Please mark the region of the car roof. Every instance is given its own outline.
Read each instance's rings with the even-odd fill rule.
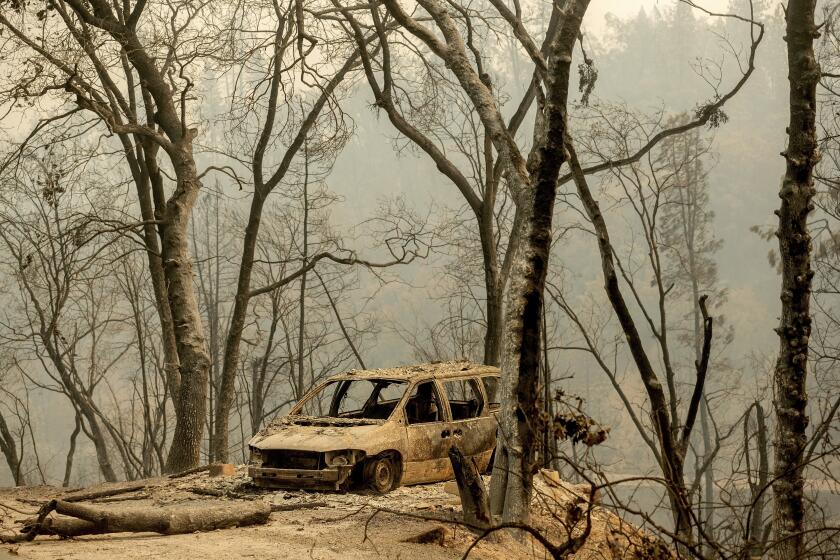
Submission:
[[[474,363],[466,360],[458,361],[436,362],[388,368],[361,370],[352,370],[331,376],[327,380],[362,379],[393,379],[409,381],[424,379],[439,379],[456,378],[466,376],[494,374],[499,375],[500,371],[497,367]]]

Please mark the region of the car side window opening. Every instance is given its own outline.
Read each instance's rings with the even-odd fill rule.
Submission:
[[[482,413],[484,401],[481,392],[475,379],[444,381],[444,386],[450,406],[451,415],[454,421],[475,418]]]
[[[410,425],[438,422],[443,420],[442,415],[442,409],[439,397],[433,381],[426,381],[417,384],[411,394],[406,403],[405,410],[407,423]]]
[[[481,378],[483,383],[488,403],[491,408],[496,408],[500,406],[500,394],[499,388],[500,378],[496,376],[485,376]]]

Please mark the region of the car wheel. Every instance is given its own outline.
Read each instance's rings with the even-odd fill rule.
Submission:
[[[367,486],[371,489],[378,493],[383,494],[392,490],[397,486],[399,477],[397,462],[391,454],[383,454],[369,459],[365,466],[364,479]]]

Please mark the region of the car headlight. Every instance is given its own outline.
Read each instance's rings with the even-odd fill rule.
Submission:
[[[328,467],[340,467],[355,464],[356,460],[355,452],[351,450],[343,450],[339,451],[325,452],[325,461]]]
[[[257,466],[261,466],[263,462],[263,456],[262,451],[256,448],[252,447],[250,449],[249,465],[250,464]]]

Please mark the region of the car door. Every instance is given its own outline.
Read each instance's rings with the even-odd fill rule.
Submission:
[[[487,404],[479,379],[474,376],[443,381],[444,393],[449,405],[453,442],[457,443],[465,455],[472,457],[476,460],[480,469],[484,469],[489,461],[495,443],[496,421]]]
[[[405,403],[403,411],[406,421],[407,451],[403,461],[403,484],[413,484],[438,481],[450,479],[453,475],[448,453],[452,435],[449,419],[439,386],[433,379],[417,381]]]

